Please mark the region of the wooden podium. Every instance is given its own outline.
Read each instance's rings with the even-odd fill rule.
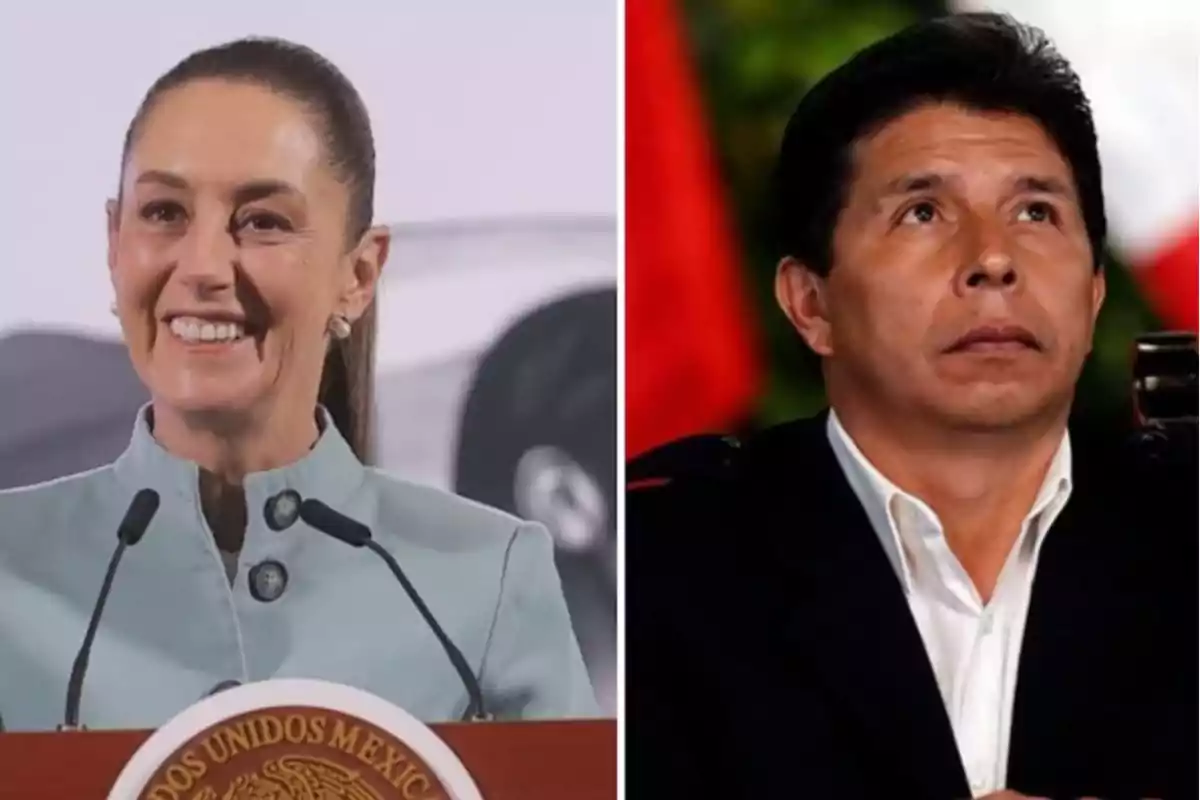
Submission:
[[[613,800],[617,795],[617,737],[615,720],[588,721],[438,724],[430,726],[457,755],[471,773],[485,800]],[[102,732],[70,733],[0,733],[0,800],[104,800],[122,768],[150,733],[146,731]]]

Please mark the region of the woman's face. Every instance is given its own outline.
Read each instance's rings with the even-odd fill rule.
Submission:
[[[199,79],[159,96],[133,143],[123,171],[121,201],[109,205],[109,263],[122,328],[134,365],[158,407],[184,414],[274,416],[290,406],[310,415],[316,400],[331,315],[342,312],[353,322],[369,304],[387,248],[386,234],[374,230],[357,243],[346,242],[349,189],[330,166],[319,129],[303,104],[255,84]]]

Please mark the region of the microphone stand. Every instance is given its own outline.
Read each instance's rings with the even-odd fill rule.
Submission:
[[[135,494],[118,528],[118,543],[110,559],[103,582],[89,621],[85,636],[72,667],[68,683],[63,722],[56,728],[60,731],[74,731],[85,730],[79,723],[83,684],[90,655],[103,611],[110,593],[118,566],[126,549],[138,543],[141,539],[158,509],[160,499],[158,493],[151,489],[143,489]]]
[[[373,540],[371,531],[367,526],[333,509],[320,501],[309,498],[300,503],[300,518],[310,527],[356,548],[366,547],[384,561],[394,576],[399,582],[422,618],[438,640],[467,691],[469,702],[463,721],[488,721],[494,718],[485,710],[483,693],[478,681],[462,653],[445,632],[394,557],[384,548]]]

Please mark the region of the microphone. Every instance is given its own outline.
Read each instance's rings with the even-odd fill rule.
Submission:
[[[81,730],[78,724],[84,678],[88,665],[88,661],[103,610],[109,595],[117,568],[126,548],[138,544],[158,509],[160,499],[158,493],[146,487],[135,494],[117,530],[118,543],[112,555],[82,643],[72,667],[68,683],[64,720],[58,729],[62,731]]]
[[[377,555],[385,562],[441,644],[463,683],[469,696],[469,703],[463,721],[479,721],[492,719],[485,711],[483,696],[479,683],[462,653],[446,634],[395,559],[389,552],[373,540],[371,531],[367,526],[336,511],[318,500],[306,499],[300,505],[299,512],[300,518],[311,527],[356,548],[366,547]]]

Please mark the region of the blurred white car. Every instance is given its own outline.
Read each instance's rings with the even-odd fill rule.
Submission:
[[[380,300],[380,330],[376,387],[379,427],[377,456],[380,466],[414,481],[439,486],[545,524],[557,541],[557,561],[574,622],[602,707],[610,714],[616,711],[616,498],[617,384],[616,225],[614,219],[562,218],[396,228]]]

